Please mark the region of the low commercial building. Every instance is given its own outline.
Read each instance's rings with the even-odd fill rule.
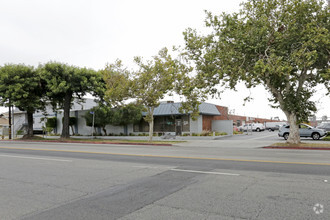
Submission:
[[[1,117],[0,120],[0,134],[1,138],[6,135],[8,135],[8,130],[9,124],[8,119]]]
[[[270,119],[253,118],[249,117],[249,119],[253,119],[253,121],[246,120],[247,116],[240,116],[228,114],[228,108],[223,106],[207,103],[201,103],[199,107],[199,114],[194,121],[190,113],[182,113],[180,110],[182,104],[170,101],[166,102],[162,102],[154,111],[154,133],[169,133],[177,135],[189,134],[191,135],[195,133],[198,134],[204,132],[225,132],[228,134],[232,134],[233,130],[233,126],[239,126],[251,122],[256,122],[263,123],[266,121],[275,121]],[[91,99],[87,99],[83,102],[74,102],[70,111],[70,117],[77,117],[77,122],[70,130],[71,135],[91,135],[93,133],[103,134],[101,128],[96,128],[92,132],[92,128],[86,125],[84,115],[98,104]],[[40,133],[44,132],[45,122],[49,117],[56,117],[57,124],[55,130],[54,128],[53,133],[60,134],[62,130],[62,125],[63,111],[61,110],[54,111],[52,107],[48,106],[45,112],[37,112],[33,115],[34,121],[34,129],[35,133]],[[132,134],[136,135],[149,132],[149,125],[143,118],[138,123],[125,126],[118,126],[106,125],[106,135],[117,135],[122,134],[127,135]],[[15,134],[19,131],[25,131],[27,124],[27,120],[26,113],[18,110],[14,112],[15,126]]]
[[[184,113],[180,112],[181,103],[168,102],[164,102],[159,105],[154,111],[154,132],[159,133],[172,133],[177,135],[181,135],[184,133],[200,133],[203,131],[212,131],[212,120],[216,120],[216,116],[221,116],[221,114],[217,108],[217,106],[213,104],[205,103],[200,104],[199,109],[199,116],[197,116],[196,120],[193,120],[190,113]],[[139,123],[134,125],[133,129],[133,133],[145,133],[149,131],[149,125],[143,118]]]

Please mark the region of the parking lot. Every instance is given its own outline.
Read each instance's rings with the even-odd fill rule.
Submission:
[[[274,131],[270,132],[271,131],[252,132],[248,131],[250,132],[244,132],[243,134],[239,135],[235,135],[231,136],[223,137],[220,139],[227,140],[256,140],[265,141],[280,142],[285,142],[284,138],[278,136],[278,131]],[[305,142],[320,143],[322,142],[322,138],[319,140],[314,140],[311,138],[307,138],[303,137],[302,136],[301,141]]]

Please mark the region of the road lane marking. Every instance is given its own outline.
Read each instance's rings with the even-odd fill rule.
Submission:
[[[132,167],[136,168],[140,168],[155,169],[172,169],[175,167],[162,167],[148,166],[132,166]]]
[[[189,159],[208,160],[225,161],[246,162],[270,163],[286,164],[307,165],[317,165],[330,166],[330,163],[324,163],[302,162],[280,161],[258,160],[241,159],[219,158],[195,157],[176,156],[158,155],[153,155],[133,154],[113,153],[107,152],[103,152],[81,151],[67,150],[45,149],[25,148],[11,147],[0,147],[0,149],[4,149],[25,150],[38,151],[59,152],[76,153],[95,154],[104,155],[125,156],[146,157],[159,158],[163,158],[184,159]]]
[[[18,156],[8,155],[4,155],[0,154],[0,157],[8,157],[12,158],[27,159],[42,160],[51,161],[66,162],[72,162],[72,160],[55,159],[49,158],[32,157]]]
[[[169,169],[172,171],[184,172],[197,173],[206,174],[221,175],[237,176],[238,176],[241,174],[227,173],[214,172],[204,171],[191,170],[177,169]]]

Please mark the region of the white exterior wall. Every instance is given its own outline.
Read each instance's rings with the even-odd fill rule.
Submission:
[[[217,132],[225,132],[229,135],[233,135],[233,121],[231,120],[213,120],[212,123],[212,131]]]
[[[15,113],[13,117],[14,121],[13,125],[14,127],[14,133],[13,133],[16,138],[17,131],[21,129],[22,129],[23,125],[28,123],[27,122],[26,114],[22,112],[23,113]]]
[[[195,120],[192,120],[191,116],[190,118],[190,133],[201,133],[202,131],[203,126],[202,119],[202,115],[199,115],[197,119],[198,120],[193,121]]]
[[[133,124],[128,125],[128,129],[127,127],[128,131],[128,136],[130,133],[134,133]]]
[[[119,126],[107,125],[106,128],[108,135],[109,133],[116,134],[124,133],[124,126]]]
[[[81,110],[76,112],[76,111],[70,112],[70,117],[76,117],[76,115],[78,112],[77,122],[77,126],[76,124],[77,130],[76,128],[75,128],[75,132],[76,132],[81,135],[91,135],[92,133],[92,127],[90,127],[86,125],[86,121],[83,116],[85,115],[87,111],[85,110]],[[71,131],[70,132],[71,134]]]

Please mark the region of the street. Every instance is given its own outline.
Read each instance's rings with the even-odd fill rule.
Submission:
[[[119,219],[123,220],[144,219],[330,219],[330,151],[286,150],[263,149],[260,147],[284,140],[277,137],[277,132],[263,132],[224,138],[217,140],[195,140],[168,146],[107,145],[17,142],[4,141],[0,142],[0,194],[0,219]]]

